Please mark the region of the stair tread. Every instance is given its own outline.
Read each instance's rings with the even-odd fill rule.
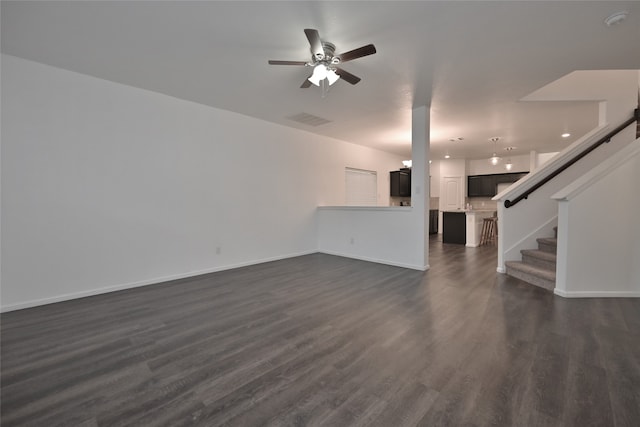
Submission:
[[[521,261],[508,261],[504,263],[506,267],[521,271],[547,280],[555,282],[556,278],[556,271],[540,267],[535,266],[525,263]]]
[[[521,250],[521,255],[526,255],[540,259],[546,260],[547,261],[551,261],[555,262],[557,259],[557,255],[553,253],[536,249],[527,249],[525,250]]]
[[[549,245],[557,245],[557,238],[538,238],[536,239],[538,243],[541,243]]]

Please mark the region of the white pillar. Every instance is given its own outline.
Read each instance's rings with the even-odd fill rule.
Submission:
[[[418,241],[418,251],[422,252],[423,263],[425,270],[429,268],[429,200],[430,196],[429,179],[429,130],[430,132],[429,109],[426,105],[412,109],[412,198],[411,200],[413,215],[415,219],[415,230],[417,234],[423,238]]]

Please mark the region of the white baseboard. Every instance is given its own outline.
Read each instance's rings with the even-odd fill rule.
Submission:
[[[359,256],[355,256],[350,254],[346,254],[332,251],[322,251],[322,250],[317,252],[321,253],[348,258],[355,259],[363,261],[372,262],[380,264],[388,265],[410,269],[422,271],[427,271],[430,267],[428,264],[423,266],[410,264],[399,263],[391,261],[372,258]]]
[[[133,288],[158,284],[170,281],[188,278],[221,271],[227,270],[274,261],[317,253],[316,250],[267,258],[205,269],[139,281],[93,289],[50,297],[32,300],[0,306],[0,312],[7,312],[60,302],[103,294]]]
[[[496,269],[497,272],[500,273],[505,274],[506,272],[506,268],[498,266]]]
[[[569,291],[569,292],[561,290],[554,288],[554,294],[566,298],[640,298],[640,292],[632,291]]]

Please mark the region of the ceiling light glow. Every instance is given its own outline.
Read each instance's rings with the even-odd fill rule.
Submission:
[[[571,134],[569,133],[564,133],[560,136],[563,138],[567,138],[571,136]]]
[[[604,21],[606,25],[610,27],[619,24],[625,20],[629,13],[629,12],[625,11],[621,11],[612,14],[605,19]]]

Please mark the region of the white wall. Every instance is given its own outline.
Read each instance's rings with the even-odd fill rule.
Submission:
[[[419,240],[420,234],[415,230],[417,213],[416,207],[404,207],[371,208],[363,207],[320,207],[318,213],[318,248],[320,252],[419,270],[426,270],[429,266],[422,258],[423,249]]]
[[[467,175],[483,175],[508,173],[529,172],[530,166],[530,155],[522,155],[507,157],[501,154],[502,158],[498,165],[494,166],[490,163],[488,159],[479,159],[467,160],[466,167],[466,171]],[[513,166],[511,170],[506,170],[505,165],[509,157],[511,159]]]
[[[388,171],[399,168],[401,157],[143,90],[4,55],[2,59],[2,225],[1,308],[5,310],[29,306],[317,251],[316,206],[344,204],[344,167],[378,170],[381,201],[388,195]]]
[[[440,160],[432,160],[432,163],[430,165],[430,175],[431,179],[430,184],[430,197],[435,198],[440,197],[440,178],[441,180],[440,171],[440,164],[441,164]],[[431,206],[431,209],[438,209],[438,206]]]
[[[535,156],[534,160],[535,164],[534,165],[534,169],[536,169],[542,166],[555,157],[558,153],[559,152],[552,152],[548,153],[536,153]]]
[[[399,266],[421,270],[429,269],[428,225],[429,193],[428,177],[429,173],[429,140],[429,115],[426,105],[412,109],[412,152],[411,207],[366,208],[362,207],[328,207],[320,208],[318,214],[318,247],[321,252]]]
[[[640,222],[637,215],[640,210],[640,198],[633,196],[637,194],[637,185],[640,180],[640,138],[601,167],[595,169],[553,197],[560,200],[559,218],[558,259],[557,278],[555,293],[567,297],[622,297],[631,296],[640,297],[640,253],[637,248],[640,237]]]

